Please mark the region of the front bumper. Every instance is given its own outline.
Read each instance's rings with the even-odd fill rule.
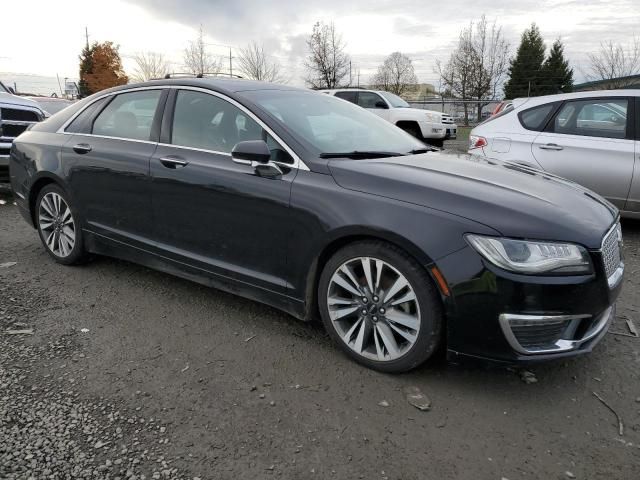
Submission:
[[[420,121],[418,122],[423,138],[428,139],[445,139],[447,135],[447,128],[452,126],[450,125],[445,125],[441,123],[436,123],[425,121]]]
[[[533,276],[510,273],[489,264],[470,246],[438,261],[437,265],[450,286],[451,295],[444,300],[447,322],[447,345],[450,357],[465,356],[509,363],[532,363],[568,357],[590,352],[606,333],[615,315],[615,302],[622,287],[622,277],[610,288],[599,251],[590,252],[596,273],[579,276]]]

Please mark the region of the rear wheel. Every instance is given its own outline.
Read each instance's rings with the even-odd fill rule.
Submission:
[[[431,280],[423,268],[404,252],[396,247],[383,242],[367,241],[350,245],[337,252],[326,264],[319,283],[318,302],[323,323],[331,336],[348,355],[360,363],[376,370],[387,372],[400,372],[412,369],[424,362],[436,351],[441,337],[442,319],[441,304]]]
[[[50,256],[59,263],[67,265],[79,263],[87,257],[84,250],[82,232],[78,223],[78,216],[71,204],[66,193],[63,189],[56,185],[52,184],[44,187],[40,192],[36,201],[36,224],[42,242]]]

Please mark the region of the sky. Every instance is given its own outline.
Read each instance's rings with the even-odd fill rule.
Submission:
[[[514,54],[522,31],[533,22],[537,23],[548,46],[560,36],[578,81],[584,80],[583,72],[588,67],[587,54],[597,50],[601,41],[628,43],[640,26],[640,0],[578,0],[465,0],[430,2],[423,0],[321,0],[102,0],[66,0],[62,2],[46,0],[1,1],[8,4],[3,7],[3,38],[13,40],[0,43],[0,71],[4,80],[12,73],[76,78],[78,74],[78,56],[85,42],[85,25],[88,29],[89,41],[112,41],[119,45],[126,71],[133,71],[135,52],[153,51],[164,54],[172,63],[173,71],[182,71],[183,49],[196,37],[198,28],[202,26],[211,53],[225,59],[227,66],[230,46],[233,57],[237,56],[239,48],[251,41],[261,43],[273,60],[278,61],[289,76],[291,85],[303,85],[306,39],[316,21],[333,22],[345,41],[355,75],[360,72],[362,84],[366,82],[386,55],[399,50],[411,58],[420,81],[438,85],[438,76],[434,72],[436,60],[446,61],[455,46],[460,30],[483,14],[500,24]]]

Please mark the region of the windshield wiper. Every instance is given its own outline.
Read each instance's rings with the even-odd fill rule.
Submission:
[[[318,156],[323,159],[338,158],[365,159],[393,157],[406,155],[406,154],[394,152],[384,151],[353,151],[349,152],[336,152],[322,153]]]
[[[421,148],[412,150],[407,154],[410,155],[426,153],[434,151],[438,151],[438,149],[434,147],[424,147],[426,148]]]

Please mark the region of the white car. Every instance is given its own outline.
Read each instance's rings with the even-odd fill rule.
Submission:
[[[13,140],[31,124],[41,121],[45,118],[46,114],[38,104],[32,100],[22,97],[14,95],[11,89],[7,88],[0,81],[0,183],[7,183],[10,181],[9,174],[9,154]]]
[[[479,125],[471,131],[468,152],[490,158],[516,162],[572,180],[600,194],[620,209],[623,216],[640,218],[640,90],[625,90],[582,92],[513,100],[513,105]]]
[[[409,133],[415,137],[432,145],[442,147],[444,139],[455,139],[457,135],[457,127],[452,117],[442,112],[413,108],[401,98],[390,92],[348,88],[346,89],[321,90],[321,92],[338,97],[360,106],[372,112]]]

